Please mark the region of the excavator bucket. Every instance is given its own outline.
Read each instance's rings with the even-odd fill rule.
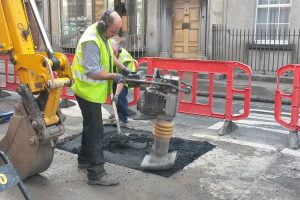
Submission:
[[[0,142],[0,150],[4,152],[8,156],[12,163],[19,176],[22,180],[28,177],[41,172],[45,171],[50,165],[53,159],[54,153],[54,148],[49,141],[44,143],[39,143],[39,139],[30,121],[28,116],[24,114],[25,112],[24,108],[19,102],[15,107],[15,113],[11,118],[8,130],[5,136]]]

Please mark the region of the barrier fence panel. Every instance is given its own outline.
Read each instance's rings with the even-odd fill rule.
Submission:
[[[251,86],[251,78],[252,72],[249,66],[246,65],[239,62],[221,61],[186,60],[180,59],[156,58],[147,57],[138,59],[139,65],[147,62],[148,74],[153,74],[154,69],[156,68],[160,70],[165,74],[169,71],[176,71],[182,81],[186,74],[189,74],[189,81],[192,85],[192,93],[190,99],[186,99],[183,94],[180,94],[179,106],[178,111],[183,113],[207,116],[209,117],[222,118],[229,121],[243,119],[249,116],[250,108]],[[226,83],[226,88],[225,113],[218,113],[213,111],[214,83],[214,74],[225,74],[227,78]],[[209,76],[208,80],[209,84],[208,93],[208,103],[201,103],[197,102],[197,92],[199,92],[197,88],[198,80],[198,73],[207,73]],[[238,69],[246,73],[249,76],[247,86],[243,89],[238,89],[234,88],[234,69]],[[242,95],[244,100],[244,113],[233,114],[233,98],[235,94]]]
[[[167,73],[167,71],[177,71],[178,75],[181,79],[189,73],[193,88],[192,89],[192,99],[186,99],[182,93],[180,96],[180,101],[178,111],[185,113],[221,118],[228,120],[237,120],[245,118],[249,115],[250,106],[251,80],[251,69],[246,65],[238,62],[222,61],[213,61],[191,60],[170,59],[145,57],[138,60],[139,65],[144,62],[148,63],[148,74],[152,74],[155,67],[163,71],[163,73]],[[215,74],[225,74],[227,78],[226,83],[226,109],[224,113],[219,113],[213,112],[214,78],[213,78]],[[0,59],[4,64],[4,80],[0,79],[1,84],[0,88],[6,90],[11,90],[15,91],[19,83],[16,72],[9,67],[9,56],[1,56]],[[209,74],[209,80],[208,103],[201,103],[197,102],[197,83],[198,73],[202,73],[204,72]],[[233,87],[234,81],[234,69],[237,68],[247,73],[249,77],[248,82],[248,86],[242,90]],[[234,94],[239,94],[244,96],[244,112],[240,114],[232,114],[233,102],[233,98]],[[64,87],[62,93],[62,99],[75,99],[73,92],[68,87]],[[129,100],[129,106],[136,105],[140,94],[139,88],[134,88],[133,100]],[[71,64],[74,56],[73,54],[66,54],[67,58]],[[5,82],[4,86],[2,82]],[[108,99],[107,103],[109,103]]]
[[[299,89],[300,83],[300,64],[290,64],[292,65],[287,65],[280,68],[277,72],[277,81],[275,97],[274,118],[279,124],[288,129],[291,131],[298,131],[300,130],[299,121],[299,116],[300,94],[300,87]],[[290,93],[282,91],[280,88],[280,77],[287,73],[292,73],[294,77],[293,82],[292,90]],[[284,100],[288,100],[291,104],[289,116],[283,115],[282,109],[282,105]]]
[[[0,89],[12,91],[16,91],[16,89],[19,83],[19,79],[18,81],[16,70],[15,72],[13,65],[11,68],[9,65],[10,60],[8,55],[0,55]]]

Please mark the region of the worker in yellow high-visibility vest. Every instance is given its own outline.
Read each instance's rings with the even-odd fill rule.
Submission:
[[[119,46],[119,42],[117,40],[113,39],[112,40],[112,47],[114,54],[123,65],[131,72],[135,72],[136,68],[134,60],[127,50]],[[118,116],[120,120],[120,126],[123,127],[127,127],[127,122],[128,112],[135,112],[128,109],[128,102],[127,98],[128,92],[128,86],[126,83],[125,85],[120,93],[118,97],[118,101],[117,106]],[[116,85],[115,83],[113,87],[115,91],[116,89]],[[114,118],[114,117],[113,113],[110,117],[110,118]],[[116,72],[118,72],[118,68],[115,68]]]
[[[125,82],[123,75],[127,76],[130,72],[127,68],[122,65],[114,55],[113,52],[110,39],[118,33],[122,25],[121,17],[112,9],[107,9],[102,15],[99,21],[87,28],[80,39],[78,44],[72,66],[73,77],[75,82],[72,87],[79,105],[83,118],[83,128],[80,151],[78,154],[78,168],[87,168],[88,184],[95,185],[114,185],[118,184],[118,180],[112,175],[107,174],[104,168],[105,159],[104,161],[102,142],[103,138],[103,128],[101,104],[105,102],[108,96],[112,91],[112,83],[120,85],[120,90],[117,90],[113,98],[117,104],[119,94]],[[114,64],[118,69],[121,74],[112,72]]]

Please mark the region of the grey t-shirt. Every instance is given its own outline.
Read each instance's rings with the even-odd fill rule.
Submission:
[[[99,68],[100,58],[100,50],[97,45],[94,41],[87,41],[82,44],[82,55],[84,66],[84,71],[87,76],[90,76],[98,74],[101,70],[100,66]],[[103,40],[106,46],[107,51],[108,49],[107,40]],[[110,60],[110,51],[108,51],[109,58]]]

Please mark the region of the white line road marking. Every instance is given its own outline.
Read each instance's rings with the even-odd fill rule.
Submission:
[[[289,131],[282,128],[281,125],[276,122],[273,115],[273,111],[264,110],[256,109],[250,109],[250,111],[255,111],[251,113],[250,114],[247,119],[239,120],[233,122],[235,123],[239,126],[251,128],[255,128],[267,131],[274,132],[282,134],[289,134]],[[218,122],[208,127],[208,129],[217,130],[223,127],[224,122]],[[255,113],[256,112],[267,113],[265,114]],[[243,113],[243,109],[238,112]],[[269,127],[263,127],[265,126],[271,126]]]
[[[194,134],[193,137],[200,138],[210,139],[212,140],[224,142],[238,144],[238,145],[247,146],[273,151],[277,151],[278,150],[277,148],[270,145],[254,143],[252,142],[242,141],[229,138],[224,138],[224,136],[217,136],[202,134]],[[298,157],[300,158],[300,149],[295,150],[293,149],[285,148],[279,152],[281,152],[281,153],[293,156]]]
[[[267,131],[274,132],[282,134],[287,134],[288,136],[289,132],[290,131],[285,130],[275,129],[271,128],[261,127],[253,125],[248,125],[240,123],[238,122],[240,121],[236,121],[233,123],[235,123],[239,126],[250,128],[255,128]],[[223,127],[224,122],[218,122],[214,124],[211,126],[207,128],[213,130],[218,130]]]
[[[240,124],[239,125],[246,127],[256,128],[261,129],[267,131],[279,133],[288,135],[289,133],[289,131],[283,130],[274,129],[270,128],[261,127],[251,126]]]
[[[250,114],[247,119],[249,118],[252,119],[259,119],[267,121],[271,121],[276,123],[279,125],[277,122],[275,122],[275,118],[273,116],[271,117],[268,116],[263,114]],[[281,116],[282,119],[288,122],[290,121],[290,117]]]
[[[250,113],[252,111],[257,112],[270,113],[273,115],[274,115],[274,111],[272,110],[273,111],[268,110],[254,109],[250,109]],[[282,112],[283,115],[290,115],[290,113]]]
[[[260,119],[260,121],[254,120],[250,120],[244,119],[246,120],[242,120],[234,121],[239,124],[252,125],[264,125],[273,126],[277,126],[281,127],[280,126],[278,123],[274,122],[261,121]]]
[[[274,147],[269,145],[264,144],[260,144],[251,142],[237,140],[229,138],[225,138],[224,136],[217,136],[202,134],[194,134],[193,137],[209,139],[217,141],[220,141],[230,143],[238,144],[240,145],[253,147],[258,148],[274,151],[278,150]]]
[[[250,113],[250,116],[249,114],[248,118],[252,118],[261,119],[268,121],[273,121],[274,123],[275,118],[274,120],[274,116],[265,115],[265,114]]]
[[[286,148],[281,151],[281,152],[285,154],[291,155],[296,157],[300,157],[300,150],[295,150]]]

